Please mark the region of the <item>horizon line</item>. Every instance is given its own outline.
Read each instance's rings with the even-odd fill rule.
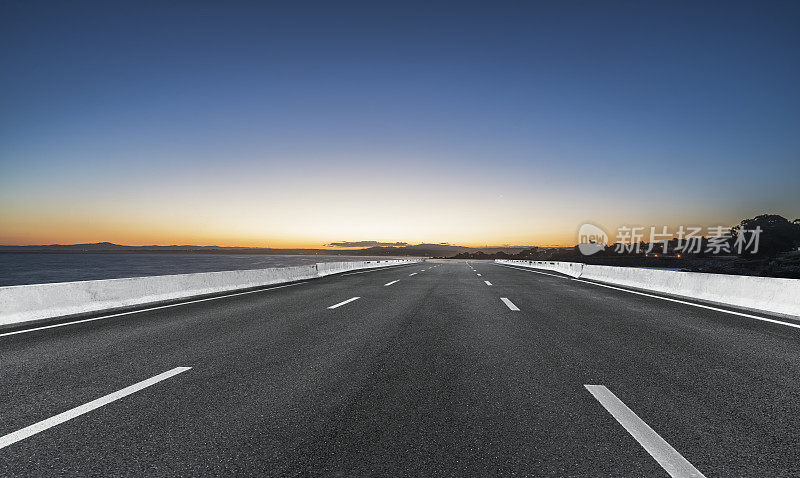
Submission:
[[[49,247],[60,246],[64,247],[77,246],[91,246],[104,244],[123,247],[187,247],[210,248],[237,249],[259,249],[288,250],[292,249],[303,250],[360,250],[374,248],[398,248],[420,246],[424,245],[433,246],[460,247],[473,249],[488,248],[521,248],[544,247],[571,247],[575,245],[486,245],[478,246],[449,243],[432,243],[434,242],[408,243],[402,246],[386,245],[358,246],[350,247],[343,246],[327,247],[327,244],[319,247],[281,247],[259,246],[229,246],[190,244],[123,244],[106,241],[100,241],[98,242],[79,243],[17,244],[0,244],[0,247]]]

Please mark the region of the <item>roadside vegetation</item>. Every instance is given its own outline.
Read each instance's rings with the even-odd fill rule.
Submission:
[[[662,244],[640,243],[638,250],[626,250],[610,243],[604,250],[589,256],[582,255],[577,246],[562,248],[544,248],[534,247],[512,254],[501,251],[488,254],[481,251],[461,253],[451,257],[455,259],[489,260],[500,259],[581,262],[591,264],[636,267],[649,267],[701,272],[791,278],[800,279],[800,219],[790,221],[780,215],[765,214],[744,220],[730,230],[729,251],[735,251],[734,243],[741,230],[755,230],[758,226],[761,230],[757,252],[743,251],[740,255],[734,252],[714,254],[707,252],[708,238],[702,238],[699,253],[681,251],[678,239],[669,240],[666,254],[662,252]]]

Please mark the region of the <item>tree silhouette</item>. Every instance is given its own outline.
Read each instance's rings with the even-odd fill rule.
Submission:
[[[751,219],[742,220],[740,224],[731,229],[731,234],[735,239],[743,230],[750,231],[761,228],[758,249],[755,253],[751,250],[742,251],[742,255],[753,255],[765,257],[773,256],[779,253],[795,250],[800,244],[800,220],[797,219],[791,222],[782,216],[773,214],[763,214]]]

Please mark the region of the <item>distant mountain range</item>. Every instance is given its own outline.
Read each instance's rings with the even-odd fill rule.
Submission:
[[[108,242],[91,243],[91,244],[8,246],[0,245],[0,252],[74,253],[187,253],[228,254],[269,254],[278,255],[282,254],[319,255],[353,255],[376,256],[411,256],[448,257],[465,252],[474,252],[479,250],[489,254],[502,251],[510,254],[514,254],[531,246],[492,247],[478,248],[445,244],[425,244],[394,246],[376,246],[357,249],[289,249],[184,245],[161,246],[157,245],[139,246],[129,246],[116,244]]]

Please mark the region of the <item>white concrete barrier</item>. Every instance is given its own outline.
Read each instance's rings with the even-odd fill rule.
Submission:
[[[560,272],[568,276],[706,301],[727,305],[800,318],[800,279],[790,279],[674,271],[643,268],[605,266],[566,262],[497,260],[498,263]]]
[[[420,262],[422,259],[411,259],[407,260],[384,260],[370,261],[348,262],[332,262],[316,263],[318,274],[321,277],[338,273],[361,269],[367,269],[401,264],[405,263]]]
[[[317,278],[346,271],[399,265],[418,262],[424,259],[391,260],[321,263],[303,266],[260,269],[113,279],[12,286],[0,287],[0,327],[41,320],[137,306],[277,284]]]

